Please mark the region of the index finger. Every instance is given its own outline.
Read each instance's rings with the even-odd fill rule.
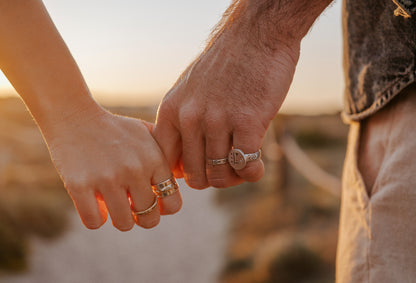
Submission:
[[[174,173],[175,177],[181,178],[183,175],[181,168],[182,143],[180,134],[178,130],[168,121],[163,120],[159,120],[157,124],[153,128],[152,134],[154,138],[158,144],[166,159],[169,165],[171,171]]]

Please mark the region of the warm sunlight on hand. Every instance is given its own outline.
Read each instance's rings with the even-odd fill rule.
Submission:
[[[225,187],[236,185],[244,181],[257,181],[264,175],[264,165],[260,159],[249,163],[241,170],[235,170],[227,163],[215,166],[207,164],[206,159],[225,159],[232,147],[239,149],[246,153],[255,153],[261,148],[266,129],[278,110],[285,97],[293,77],[299,53],[297,48],[289,49],[283,45],[272,54],[241,42],[241,37],[231,41],[220,38],[201,55],[188,69],[165,97],[160,106],[155,129],[153,133],[161,147],[172,169],[182,169],[186,182],[192,187],[200,189],[210,186]]]
[[[134,217],[131,210],[142,211],[150,207],[155,201],[155,196],[150,185],[167,179],[172,175],[161,151],[149,132],[149,127],[139,120],[115,115],[101,109],[72,117],[48,130],[43,132],[48,145],[53,162],[61,176],[67,190],[72,198],[82,220],[86,227],[93,229],[100,227],[106,220],[108,211],[114,226],[120,230],[125,231],[129,230],[133,227],[134,223],[145,228],[155,227],[160,222],[160,214],[171,214],[177,212],[181,206],[181,198],[179,192],[159,200],[160,209],[155,209],[149,214]]]

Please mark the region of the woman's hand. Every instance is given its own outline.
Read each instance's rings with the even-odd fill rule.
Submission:
[[[76,63],[58,32],[41,0],[30,1],[0,1],[0,67],[22,98],[38,124],[50,149],[51,156],[78,211],[84,224],[89,228],[98,228],[105,222],[109,211],[115,227],[121,230],[130,230],[135,222],[140,226],[148,228],[158,225],[160,214],[169,214],[178,211],[181,205],[179,192],[159,199],[160,209],[154,209],[151,213],[137,217],[133,217],[132,210],[142,211],[152,206],[155,201],[155,196],[151,189],[151,182],[156,184],[169,178],[171,174],[164,157],[143,122],[133,119],[112,115],[97,105],[92,97]]]
[[[143,211],[150,207],[155,202],[155,195],[152,191],[151,184],[156,184],[171,177],[170,169],[160,149],[150,133],[151,126],[140,120],[114,115],[99,107],[94,106],[90,109],[85,109],[59,122],[49,123],[49,127],[41,129],[48,144],[51,156],[68,192],[72,198],[80,216],[86,227],[92,229],[99,228],[106,220],[108,211],[114,226],[118,229],[124,231],[130,230],[135,223],[143,228],[152,228],[160,222],[160,214],[173,214],[180,209],[182,202],[179,192],[159,199],[159,208],[154,209],[151,213],[135,217],[131,211]]]

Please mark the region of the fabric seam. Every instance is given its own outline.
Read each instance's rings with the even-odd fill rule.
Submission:
[[[394,82],[384,90],[380,93],[384,93],[377,99],[366,109],[358,113],[347,113],[345,109],[341,113],[342,118],[345,123],[348,124],[352,121],[359,121],[373,114],[385,106],[405,88],[415,82],[416,72],[411,72],[406,76],[402,77]],[[408,79],[408,82],[399,87],[396,92],[393,92],[393,88],[397,86],[403,79]]]

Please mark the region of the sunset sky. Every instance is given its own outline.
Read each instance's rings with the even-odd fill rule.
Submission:
[[[154,1],[132,0],[115,1],[105,0],[43,0],[60,32],[78,63],[94,96],[103,103],[136,104],[158,102],[169,89],[181,73],[203,48],[210,31],[229,4],[231,0],[212,0],[208,1],[196,0]],[[306,114],[330,111],[341,108],[343,90],[341,28],[341,1],[339,0],[322,15],[302,44],[302,52],[296,75],[288,97],[283,107],[284,111],[305,113]],[[0,73],[0,93],[11,93],[13,89],[4,76]]]

